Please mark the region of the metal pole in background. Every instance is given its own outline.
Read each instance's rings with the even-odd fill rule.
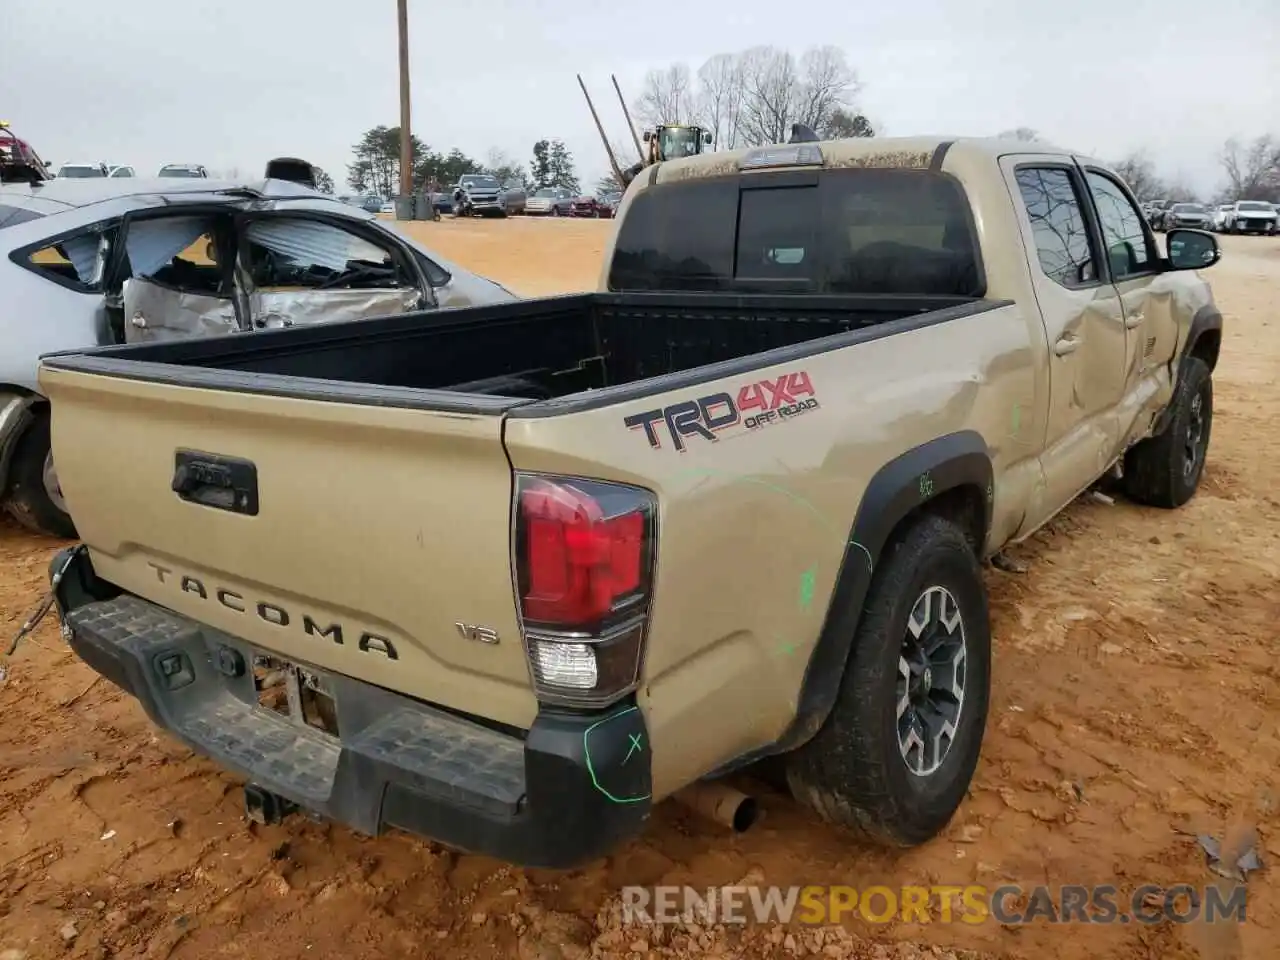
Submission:
[[[409,196],[412,192],[412,143],[410,117],[410,91],[408,37],[408,23],[407,0],[397,0],[398,9],[399,61],[400,106],[400,196]]]
[[[615,75],[611,75],[611,79],[617,93],[629,131],[630,131],[641,162],[643,163],[645,159],[644,152],[640,145],[640,141],[636,133],[635,128],[630,116],[626,103]]]

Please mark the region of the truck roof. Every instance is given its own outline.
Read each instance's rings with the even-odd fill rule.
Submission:
[[[1027,153],[1072,156],[1072,151],[1048,143],[996,138],[924,136],[918,137],[886,137],[850,138],[803,144],[820,148],[824,167],[856,166],[928,168],[940,149],[949,154],[967,155],[972,159],[994,159],[1006,154]],[[689,177],[712,176],[738,172],[738,162],[752,152],[770,148],[766,146],[733,149],[666,161],[660,165],[659,183]],[[778,150],[789,145],[778,144]]]

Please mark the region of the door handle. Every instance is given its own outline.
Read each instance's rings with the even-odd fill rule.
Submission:
[[[1124,325],[1126,329],[1134,329],[1140,326],[1144,322],[1145,318],[1144,314],[1140,313],[1135,313],[1125,316]]]
[[[175,454],[175,468],[171,484],[172,491],[182,500],[204,506],[255,517],[259,510],[257,470],[255,464],[248,460],[188,450],[177,450]]]
[[[1053,350],[1054,354],[1059,357],[1063,357],[1075,352],[1079,348],[1081,341],[1079,337],[1069,334],[1060,338],[1055,344]]]

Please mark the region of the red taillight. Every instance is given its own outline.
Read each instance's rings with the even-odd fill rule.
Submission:
[[[653,504],[652,497],[643,491],[620,485],[522,476],[518,486],[517,557],[522,617],[527,621],[560,629],[583,628],[603,624],[640,606],[648,590]]]

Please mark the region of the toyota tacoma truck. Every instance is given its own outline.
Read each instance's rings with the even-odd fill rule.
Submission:
[[[1171,229],[1161,249],[1128,188],[1103,164],[1043,145],[1000,141],[879,138],[785,144],[671,160],[648,169],[627,188],[595,292],[225,338],[148,343],[45,356],[40,373],[63,490],[83,542],[54,558],[55,595],[69,644],[88,665],[137,698],[156,724],[244,778],[250,815],[272,820],[297,808],[375,834],[393,827],[521,864],[564,868],[596,857],[643,829],[654,802],[772,755],[797,799],[826,819],[893,846],[920,844],[939,833],[959,806],[979,760],[991,679],[991,631],[980,563],[1038,528],[1106,474],[1142,504],[1173,509],[1193,496],[1205,465],[1222,320],[1200,271],[1220,257],[1211,233]]]

